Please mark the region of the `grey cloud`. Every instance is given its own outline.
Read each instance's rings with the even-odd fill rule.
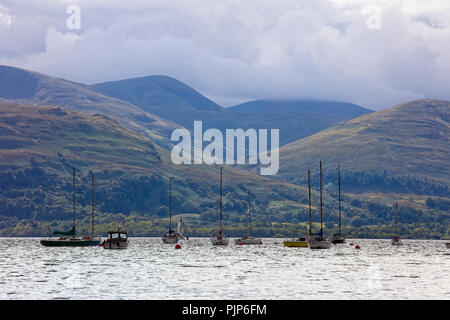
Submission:
[[[447,57],[450,47],[450,30],[447,24],[450,18],[450,5],[445,1],[412,2],[408,1],[370,1],[381,8],[381,30],[369,30],[366,25],[367,15],[361,14],[365,2],[355,0],[315,1],[274,1],[262,0],[235,1],[231,0],[217,1],[206,0],[184,1],[72,1],[82,8],[82,30],[68,30],[65,26],[67,1],[43,3],[35,1],[5,1],[4,7],[17,18],[9,28],[0,28],[0,63],[26,68],[84,83],[92,83],[153,74],[165,74],[180,79],[220,103],[227,105],[251,99],[304,98],[346,100],[376,109],[423,97],[450,99],[450,61]]]

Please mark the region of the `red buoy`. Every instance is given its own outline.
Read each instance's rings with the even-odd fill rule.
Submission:
[[[239,242],[239,245],[243,245],[243,243],[241,242]]]
[[[100,243],[99,245],[100,247],[103,246],[103,243]]]
[[[262,241],[260,241],[260,244],[262,244]]]
[[[360,247],[361,246],[357,245],[356,244],[355,249],[360,249]]]
[[[181,249],[181,245],[177,244],[176,243],[175,249]]]

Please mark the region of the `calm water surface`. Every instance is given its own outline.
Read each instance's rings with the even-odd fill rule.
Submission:
[[[400,247],[390,246],[390,240],[352,240],[343,245],[335,245],[331,249],[317,251],[306,248],[287,248],[283,246],[283,239],[263,239],[262,246],[238,246],[232,243],[227,247],[213,247],[208,238],[199,238],[183,241],[181,250],[175,250],[173,245],[164,245],[159,238],[131,238],[128,250],[105,250],[101,247],[55,248],[41,246],[38,238],[0,238],[0,299],[234,299],[438,299],[450,299],[450,249],[445,248],[445,241],[427,240],[403,240],[404,245]],[[360,251],[350,246],[350,242],[361,246]]]

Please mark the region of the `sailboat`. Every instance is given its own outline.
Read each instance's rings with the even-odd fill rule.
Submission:
[[[396,234],[394,238],[392,239],[391,244],[394,245],[403,245],[399,237],[398,230],[398,215],[399,209],[398,200],[396,203]]]
[[[218,234],[214,237],[210,236],[211,241],[212,245],[214,245],[225,246],[229,244],[229,238],[224,235],[223,236],[222,225],[222,175],[222,170],[223,168],[221,166],[220,171],[220,208],[219,225],[219,229]]]
[[[330,240],[334,244],[342,244],[346,242],[345,237],[342,236],[341,231],[341,192],[340,173],[340,168],[338,164],[338,191],[339,189],[338,193],[339,205],[338,204],[339,212],[339,226],[338,233],[333,234]]]
[[[252,217],[251,213],[250,196],[250,191],[248,191],[248,210],[250,219],[249,222],[249,231],[248,235],[246,235],[240,238],[235,240],[235,243],[239,245],[250,245],[254,244],[259,245],[257,244],[262,244],[262,239],[260,238],[255,238],[251,236],[252,230]]]
[[[94,176],[92,172],[92,210],[91,231],[91,235],[84,237],[76,237],[76,220],[75,216],[76,210],[76,186],[75,181],[76,177],[75,168],[73,168],[73,227],[68,231],[54,231],[53,234],[62,236],[57,239],[42,239],[40,243],[45,246],[57,247],[66,246],[74,247],[72,246],[96,246],[100,244],[101,240],[100,238],[95,238],[94,235]]]
[[[320,212],[321,224],[320,231],[316,234],[312,235],[309,239],[309,245],[310,249],[328,249],[331,247],[332,243],[324,237],[323,232],[323,211],[322,190],[322,163],[320,160]]]
[[[298,238],[284,241],[284,246],[289,247],[308,247],[309,241],[307,237],[300,237]],[[309,237],[311,237],[312,233],[311,212],[311,195],[310,174],[310,170],[308,170],[308,189],[309,209]]]
[[[172,244],[176,243],[180,240],[179,239],[177,235],[172,229],[172,182],[173,178],[171,177],[169,180],[170,189],[169,212],[169,230],[162,238],[163,243],[168,244]]]

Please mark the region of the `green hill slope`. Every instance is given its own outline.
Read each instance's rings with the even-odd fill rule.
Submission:
[[[302,174],[309,168],[316,168],[320,158],[331,171],[340,164],[343,169],[343,181],[357,191],[367,190],[385,192],[396,191],[410,193],[448,196],[450,179],[450,135],[449,126],[450,102],[429,99],[414,101],[356,118],[323,131],[304,139],[289,144],[280,149],[280,175],[283,179],[293,182],[304,182]]]
[[[38,235],[43,229],[29,229],[25,232],[13,231],[24,220],[28,225],[57,224],[71,221],[72,166],[77,169],[77,204],[80,219],[88,218],[90,211],[90,171],[96,171],[96,204],[98,219],[107,225],[119,217],[145,217],[152,220],[165,219],[168,213],[168,177],[174,176],[174,212],[196,218],[198,226],[216,226],[215,222],[218,218],[219,170],[217,166],[195,165],[175,165],[171,163],[169,152],[155,145],[151,140],[120,125],[116,120],[100,115],[92,116],[55,106],[29,106],[6,103],[0,103],[0,216],[0,235]],[[301,207],[297,200],[306,194],[305,189],[288,183],[280,182],[227,166],[224,171],[224,207],[225,221],[236,223],[247,222],[246,192],[250,189],[254,198],[253,208],[258,222],[263,224],[284,219],[282,213],[291,213]]]
[[[161,145],[167,146],[171,131],[178,126],[174,123],[147,112],[127,102],[96,92],[85,85],[49,76],[39,73],[9,66],[0,66],[0,101],[14,103],[29,105],[54,105],[82,112],[91,115],[100,113],[116,119],[123,125],[137,132],[142,133]]]

